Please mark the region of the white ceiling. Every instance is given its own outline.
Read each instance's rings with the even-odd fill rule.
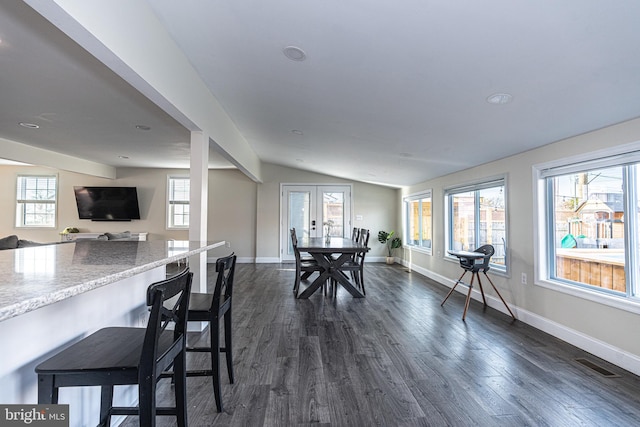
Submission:
[[[396,186],[409,185],[640,116],[640,2],[592,0],[574,2],[511,0],[403,1],[253,0],[236,1],[154,0],[148,3],[262,161],[353,179]],[[188,167],[189,132],[21,2],[2,2],[0,9],[0,93],[0,137],[115,166]],[[307,53],[306,61],[292,61],[283,56],[283,48],[293,45]],[[506,105],[491,105],[486,98],[495,93],[510,93],[514,99]],[[20,128],[18,122],[40,123],[38,130]],[[228,164],[212,153],[211,166]],[[149,125],[150,131],[135,130],[135,124]]]

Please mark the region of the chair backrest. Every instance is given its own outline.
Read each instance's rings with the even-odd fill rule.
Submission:
[[[211,311],[223,314],[231,307],[236,260],[237,256],[233,253],[225,257],[218,258],[216,261],[216,267],[217,277],[213,295]]]
[[[358,242],[362,245],[366,247],[368,246],[369,239],[370,235],[370,233],[369,229],[363,229],[360,229],[360,232]],[[361,264],[364,263],[364,259],[366,254],[366,252],[360,252],[356,254],[356,258],[357,262]]]
[[[184,351],[185,343],[185,334],[187,322],[187,314],[193,274],[186,268],[176,276],[150,285],[147,290],[147,304],[150,308],[150,314],[144,340],[139,367],[139,375],[140,381],[155,380],[159,374],[166,370],[170,366],[177,355]],[[167,341],[165,331],[169,325],[173,325],[172,342]]]
[[[301,263],[301,257],[300,253],[297,248],[298,242],[295,228],[290,229],[290,230],[292,245],[295,258],[297,263]]]
[[[356,227],[354,227],[352,232],[352,236],[351,239],[356,242],[359,241],[360,231],[360,229]]]
[[[494,246],[490,245],[484,245],[476,249],[472,252],[476,252],[484,254],[483,260],[475,259],[476,260],[465,259],[464,264],[462,257],[460,260],[461,266],[464,268],[473,272],[483,271],[485,272],[489,271],[490,267],[490,260],[495,252]]]

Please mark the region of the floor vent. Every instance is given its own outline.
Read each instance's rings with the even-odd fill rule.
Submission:
[[[583,358],[576,358],[575,361],[595,371],[605,377],[610,378],[616,378],[621,376],[616,374],[597,364],[587,359]]]

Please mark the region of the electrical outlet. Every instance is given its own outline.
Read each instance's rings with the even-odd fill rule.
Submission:
[[[527,284],[527,275],[526,273],[522,273],[521,278],[521,283],[525,285]]]
[[[147,323],[147,312],[145,311],[143,312],[141,312],[138,317],[138,327],[146,327]]]

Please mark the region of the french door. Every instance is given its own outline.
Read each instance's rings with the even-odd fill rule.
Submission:
[[[325,224],[331,220],[332,224],[330,234],[337,237],[351,237],[351,185],[282,185],[281,200],[281,252],[283,261],[295,260],[292,248],[289,229],[295,228],[298,239],[305,237],[322,237],[326,228]]]

